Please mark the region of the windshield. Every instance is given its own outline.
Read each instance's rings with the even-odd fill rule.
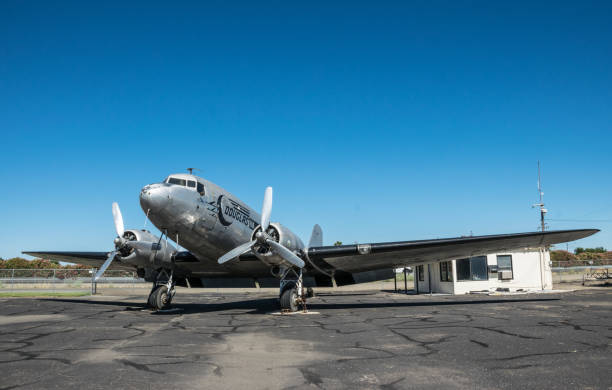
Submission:
[[[167,181],[167,183],[172,184],[180,185],[182,186],[186,186],[186,180],[172,177],[170,177]]]

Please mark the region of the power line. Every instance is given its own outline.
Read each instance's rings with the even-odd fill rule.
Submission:
[[[567,222],[603,222],[607,223],[612,222],[612,219],[560,219],[551,218],[547,219],[550,221]]]

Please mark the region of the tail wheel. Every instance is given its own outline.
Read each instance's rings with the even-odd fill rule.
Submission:
[[[294,286],[293,288],[288,288],[283,291],[280,298],[280,302],[281,310],[286,311],[294,312],[298,310],[298,304],[297,300],[298,300],[297,290]]]

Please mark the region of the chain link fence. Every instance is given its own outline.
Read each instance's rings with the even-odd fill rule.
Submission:
[[[599,266],[587,266],[565,267],[552,267],[553,284],[558,283],[580,283],[583,285],[590,281],[600,281],[612,279],[612,265],[603,265]]]
[[[553,268],[568,268],[577,267],[584,266],[582,267],[597,266],[612,266],[612,259],[588,259],[584,260],[578,260],[556,261],[551,261]]]
[[[148,286],[144,279],[138,278],[135,272],[119,270],[107,270],[101,278],[95,283],[93,279],[97,270],[93,269],[0,269],[0,292],[5,291],[49,290],[56,291],[90,291],[96,294],[98,287],[113,289],[139,288]],[[553,283],[583,283],[593,280],[607,280],[612,279],[612,265],[600,265],[598,266],[558,267],[552,268]],[[396,283],[403,288],[403,274],[397,274],[398,278],[402,283]],[[410,281],[412,275],[408,275]]]
[[[108,286],[127,287],[132,287],[143,284],[144,280],[137,277],[135,272],[119,270],[107,270],[101,278],[95,284],[93,279],[97,270],[95,269],[0,269],[0,291],[5,290],[33,290],[40,289],[63,290],[90,290],[95,293],[96,289],[96,284],[100,284]]]

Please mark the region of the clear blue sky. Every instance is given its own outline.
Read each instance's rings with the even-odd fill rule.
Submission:
[[[609,2],[429,2],[305,2],[299,5],[282,2],[193,2],[168,3],[144,2],[28,2],[7,0],[0,3],[0,216],[0,257],[16,257],[21,250],[111,250],[114,235],[110,202],[118,200],[128,227],[141,228],[145,219],[138,202],[139,188],[192,165],[203,169],[200,173],[259,209],[266,185],[275,187],[273,219],[281,221],[307,240],[314,222],[322,225],[325,242],[370,242],[529,231],[537,229],[539,214],[529,206],[537,200],[536,163],[542,159],[545,197],[551,219],[605,220],[581,222],[549,221],[551,229],[599,227],[603,232],[577,245],[612,247],[612,153],[612,7]]]

